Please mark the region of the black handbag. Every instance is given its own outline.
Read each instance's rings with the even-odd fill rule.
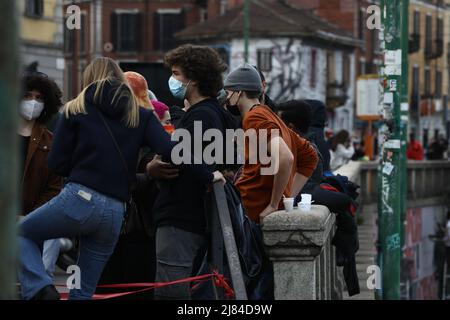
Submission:
[[[126,210],[123,221],[120,236],[126,236],[140,232],[145,232],[145,225],[144,220],[138,209],[138,208],[132,196],[128,202],[127,200]],[[129,182],[129,188],[132,189],[133,182],[132,182],[127,164],[113,133],[111,130],[104,117],[99,110],[95,109],[96,110],[111,138],[120,157],[127,175]]]

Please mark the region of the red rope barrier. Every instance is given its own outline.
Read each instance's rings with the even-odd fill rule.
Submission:
[[[120,293],[108,294],[93,294],[93,300],[103,300],[116,298],[138,293],[140,293],[160,288],[183,283],[192,282],[198,282],[193,288],[194,289],[200,284],[214,278],[214,285],[219,288],[223,288],[225,291],[225,295],[227,299],[232,299],[235,295],[234,291],[228,283],[223,275],[214,272],[210,274],[187,278],[169,282],[147,283],[133,283],[121,284],[99,285],[98,288],[144,288],[137,290]],[[62,300],[68,300],[69,293],[61,293]],[[58,287],[65,287],[67,286],[61,285],[55,285]]]

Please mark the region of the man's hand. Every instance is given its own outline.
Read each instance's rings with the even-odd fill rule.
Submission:
[[[162,157],[160,155],[156,155],[151,162],[148,163],[146,167],[147,174],[152,178],[157,180],[160,179],[174,179],[178,177],[179,175],[179,170],[171,164],[162,161]]]
[[[213,183],[220,182],[224,185],[226,184],[226,180],[222,173],[219,171],[215,171],[213,174],[214,178],[213,179]]]
[[[260,214],[259,216],[260,220],[260,224],[262,224],[265,217],[266,217],[272,213],[278,210],[278,207],[272,206],[274,205],[269,204]]]

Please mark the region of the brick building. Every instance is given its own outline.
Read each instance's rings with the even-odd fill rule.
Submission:
[[[138,70],[144,67],[143,63],[154,63],[152,67],[155,74],[159,74],[163,71],[162,62],[164,53],[176,46],[174,34],[184,28],[202,21],[208,17],[208,8],[207,1],[191,0],[176,1],[170,0],[80,0],[76,1],[65,1],[64,13],[69,5],[76,4],[81,8],[81,30],[69,30],[64,27],[64,47],[66,67],[64,91],[67,99],[74,97],[80,90],[82,73],[86,65],[94,58],[100,56],[106,56],[115,59],[126,69],[131,69],[145,73],[149,71]],[[156,84],[160,85],[159,76]],[[148,79],[150,83],[153,79]]]

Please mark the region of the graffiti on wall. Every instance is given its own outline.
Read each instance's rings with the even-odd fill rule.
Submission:
[[[442,218],[440,214],[442,207],[435,207],[409,208],[406,217],[407,224],[406,225],[405,244],[403,260],[405,266],[402,270],[403,281],[408,281],[409,285],[409,298],[423,300],[438,299],[439,295],[439,284],[437,274],[438,267],[436,264],[436,243],[432,241],[432,237],[436,232],[436,228]]]
[[[301,66],[303,55],[299,45],[294,45],[294,40],[290,39],[285,47],[273,40],[272,55],[273,53],[274,68],[271,73],[270,85],[267,93],[276,101],[284,101],[295,98],[298,94],[299,87],[302,82],[302,70]]]
[[[271,70],[262,70],[266,78],[268,86],[267,92],[271,99],[277,102],[285,101],[293,99],[309,98],[325,101],[326,97],[326,74],[327,68],[326,61],[322,61],[325,57],[323,49],[316,48],[317,57],[315,73],[316,85],[312,88],[308,80],[311,74],[311,46],[303,44],[301,40],[289,38],[281,38],[277,39],[256,39],[252,41],[250,48],[249,63],[253,65],[258,65],[258,50],[269,50],[271,53]],[[243,42],[239,40],[232,42],[230,69],[236,68],[243,63],[244,59]]]

